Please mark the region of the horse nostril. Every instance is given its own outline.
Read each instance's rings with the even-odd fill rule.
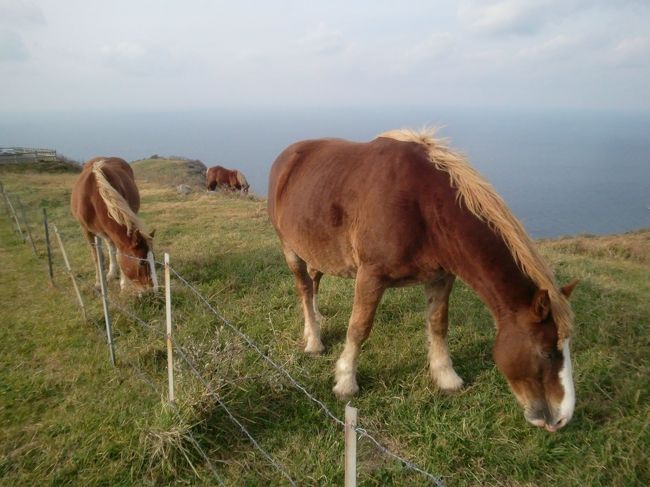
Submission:
[[[555,432],[561,428],[565,425],[566,425],[567,421],[565,417],[563,417],[553,425],[547,424],[545,425],[545,429],[550,432]]]

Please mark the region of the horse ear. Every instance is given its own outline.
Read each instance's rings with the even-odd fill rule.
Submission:
[[[550,312],[550,300],[549,295],[547,290],[538,290],[535,294],[532,301],[530,310],[534,320],[537,322],[542,322],[547,319]]]
[[[574,279],[568,284],[560,289],[561,293],[568,299],[570,297],[579,281],[578,279]]]
[[[136,228],[132,231],[131,236],[131,240],[134,245],[138,244],[139,240],[143,238],[143,236],[139,229]]]

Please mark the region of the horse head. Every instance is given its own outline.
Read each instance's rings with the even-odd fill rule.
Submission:
[[[249,184],[246,179],[242,172],[238,170],[235,171],[238,189],[240,189],[241,190],[243,194],[247,194],[249,190]]]
[[[157,292],[158,284],[153,253],[153,239],[155,231],[150,234],[143,233],[139,229],[135,229],[132,233],[129,248],[124,250],[119,253],[119,264],[122,271],[125,276],[132,284],[138,293],[152,290]]]
[[[524,410],[525,419],[532,424],[553,432],[567,424],[572,417],[575,404],[575,399],[569,343],[569,338],[562,337],[553,316],[548,290],[538,290],[529,306],[517,311],[509,323],[501,323],[493,349],[493,354],[497,367],[505,376],[513,393]],[[560,290],[565,299],[569,297],[578,281],[574,281]]]

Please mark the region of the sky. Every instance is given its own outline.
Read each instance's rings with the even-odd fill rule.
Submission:
[[[323,1],[289,0],[260,1],[178,0],[0,0],[0,112],[75,110],[172,110],[177,109],[378,106],[406,106],[519,107],[581,109],[650,110],[650,0],[481,0],[445,1],[333,0]]]

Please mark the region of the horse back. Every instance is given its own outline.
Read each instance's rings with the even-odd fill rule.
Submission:
[[[287,148],[273,164],[270,175],[268,197],[269,215],[284,245],[290,248],[314,267],[326,273],[352,276],[361,263],[371,263],[379,267],[391,279],[398,280],[407,275],[418,274],[424,264],[418,260],[418,254],[429,242],[428,223],[423,212],[422,200],[434,185],[441,184],[450,187],[448,178],[430,163],[423,148],[416,144],[399,142],[389,139],[379,138],[367,143],[357,143],[334,139],[327,139],[299,142]],[[437,264],[429,262],[423,272],[433,271]]]
[[[99,192],[93,169],[96,162],[103,160],[102,172],[109,183],[127,202],[134,213],[138,213],[140,206],[140,196],[135,180],[134,173],[130,165],[120,158],[114,157],[97,157],[85,162],[81,173],[74,185],[71,196],[71,209],[73,214],[86,228],[98,230],[98,227],[107,214],[107,210]]]

